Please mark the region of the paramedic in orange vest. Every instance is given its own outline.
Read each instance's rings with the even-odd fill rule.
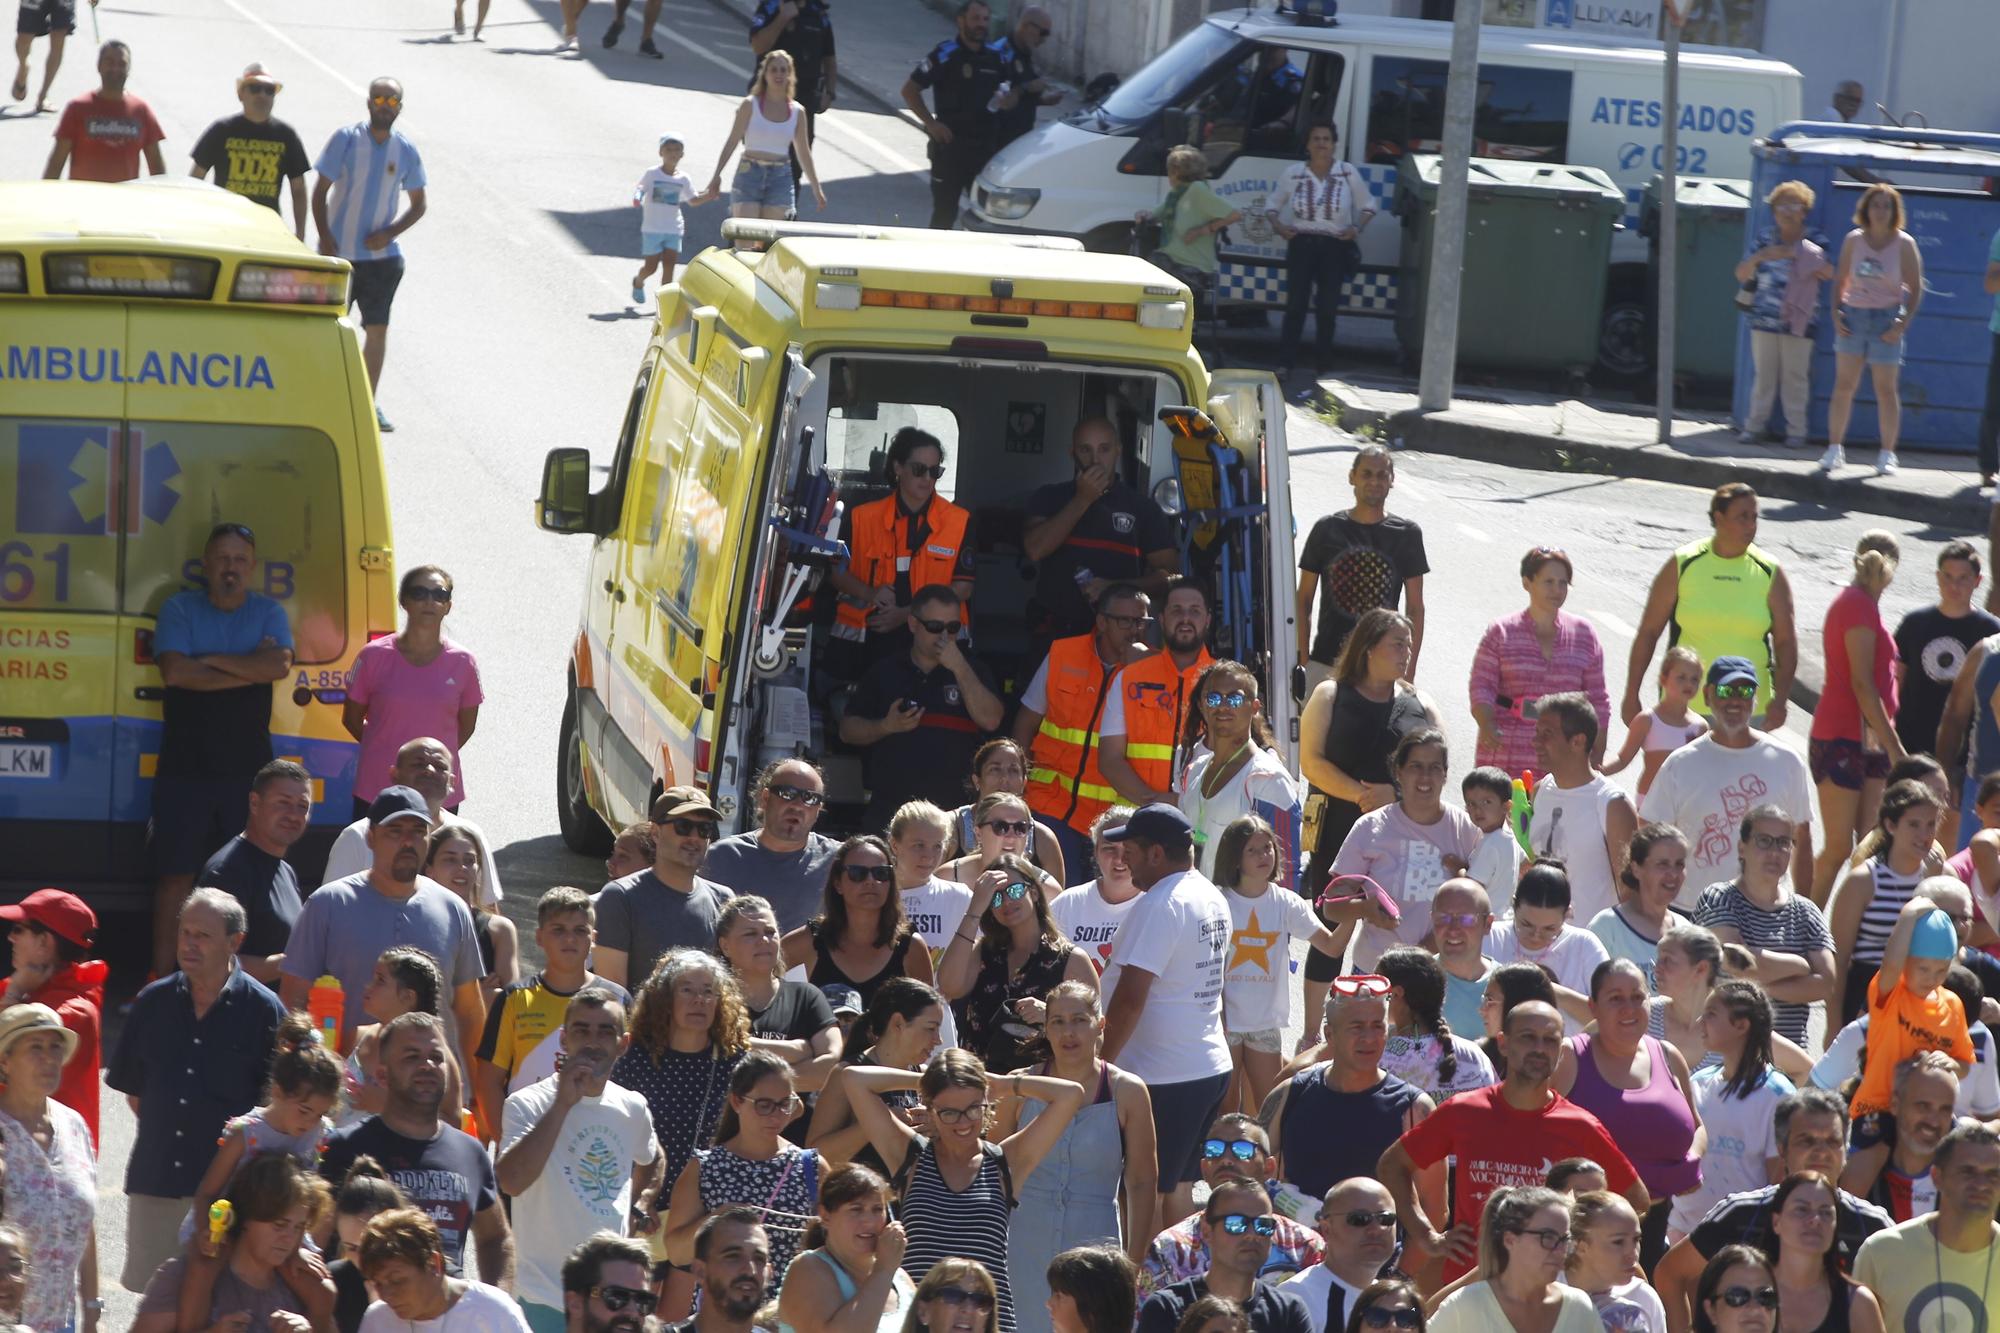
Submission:
[[[1106,589],[1097,602],[1094,632],[1056,640],[1020,700],[1013,735],[1029,752],[1028,804],[1054,828],[1063,851],[1069,884],[1081,883],[1092,877],[1092,844],[1089,831],[1098,814],[1118,801],[1117,792],[1106,782],[1098,763],[1099,726],[1111,678],[1121,669],[1148,654],[1141,638],[1148,619],[1148,599],[1134,584],[1117,582]]]
[[[887,453],[892,495],[855,507],[844,516],[839,538],[849,546],[849,565],[829,576],[839,595],[833,638],[866,647],[855,660],[860,667],[909,650],[908,614],[915,589],[948,583],[967,607],[961,618],[968,624],[975,568],[970,513],[937,495],[937,484],[944,471],[944,450],[935,436],[914,427],[903,427],[893,436]]]
[[[1120,802],[1137,806],[1155,803],[1175,804],[1189,756],[1178,748],[1196,679],[1215,660],[1206,647],[1211,615],[1206,592],[1199,584],[1177,575],[1170,581],[1160,617],[1164,648],[1125,668],[1116,676],[1100,724],[1100,770]]]

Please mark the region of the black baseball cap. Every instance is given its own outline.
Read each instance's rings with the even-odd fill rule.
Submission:
[[[1151,803],[1138,809],[1122,827],[1109,830],[1102,834],[1102,841],[1109,843],[1121,843],[1138,839],[1172,850],[1186,850],[1193,845],[1193,824],[1177,806],[1165,803]]]
[[[427,827],[433,822],[428,803],[420,793],[408,786],[394,785],[382,789],[369,805],[368,820],[370,827],[377,827],[396,819],[410,817],[421,819]]]

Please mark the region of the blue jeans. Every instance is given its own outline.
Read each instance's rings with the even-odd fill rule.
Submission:
[[[1836,335],[1835,348],[1839,355],[1865,357],[1867,364],[1900,366],[1904,358],[1904,340],[1886,342],[1882,337],[1901,316],[1901,310],[1896,308],[1865,308],[1843,307],[1842,314],[1849,331],[1846,335]]]
[[[731,205],[752,205],[757,207],[790,210],[796,206],[796,188],[788,162],[762,162],[745,157],[740,160],[731,188]]]

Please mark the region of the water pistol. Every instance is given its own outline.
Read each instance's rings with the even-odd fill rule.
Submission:
[[[1533,852],[1530,840],[1530,826],[1532,818],[1532,805],[1531,794],[1536,778],[1532,770],[1525,770],[1512,784],[1511,822],[1513,831],[1524,853],[1532,857]]]
[[[223,1240],[233,1220],[233,1206],[228,1199],[218,1199],[209,1206],[208,1211],[209,1243],[212,1251],[219,1251]]]

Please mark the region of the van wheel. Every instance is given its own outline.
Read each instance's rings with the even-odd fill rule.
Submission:
[[[1611,380],[1622,382],[1643,380],[1653,367],[1652,325],[1642,284],[1614,285],[1607,297],[1600,326],[1598,365]]]
[[[578,732],[578,709],[573,689],[566,703],[559,730],[558,779],[558,807],[560,832],[566,846],[580,854],[605,857],[612,849],[614,838],[609,828],[588,802],[584,773],[581,738]]]

